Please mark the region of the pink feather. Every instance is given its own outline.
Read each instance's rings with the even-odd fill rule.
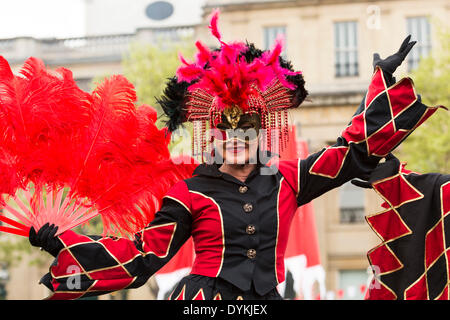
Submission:
[[[213,36],[216,37],[221,44],[224,44],[222,40],[220,39],[222,38],[220,33],[218,29],[218,19],[220,12],[218,9],[214,9],[211,15],[209,27]]]
[[[290,82],[286,80],[286,76],[291,75],[301,74],[301,72],[294,72],[287,69],[281,67],[279,62],[279,58],[283,50],[285,39],[283,34],[279,34],[276,39],[274,45],[271,50],[263,54],[262,59],[266,65],[271,67],[274,74],[282,84],[284,86],[289,89],[294,90],[296,86]]]
[[[198,50],[197,56],[196,57],[196,61],[198,65],[204,67],[208,61],[209,61],[212,59],[212,55],[210,50],[204,44],[199,41],[198,40],[195,44]]]

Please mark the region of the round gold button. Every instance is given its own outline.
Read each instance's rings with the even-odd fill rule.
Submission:
[[[246,193],[248,191],[248,187],[246,186],[240,186],[239,188],[239,192],[242,194]]]
[[[251,203],[247,203],[243,205],[243,207],[244,211],[248,213],[252,211],[253,209],[253,207]]]
[[[254,259],[256,256],[256,250],[254,249],[249,249],[247,252],[247,257],[250,259]]]
[[[256,232],[255,226],[252,225],[248,225],[246,229],[247,234],[251,235],[255,233],[255,230]]]

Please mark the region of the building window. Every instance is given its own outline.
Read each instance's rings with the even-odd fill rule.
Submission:
[[[79,88],[85,91],[90,92],[96,87],[97,83],[99,80],[103,80],[103,78],[95,79],[87,77],[85,78],[76,78],[75,80]]]
[[[368,281],[369,277],[368,271],[363,269],[361,270],[339,270],[339,274],[338,289],[342,294],[338,298],[346,300],[363,300],[367,286]]]
[[[286,58],[286,48],[287,44],[286,33],[286,27],[284,26],[273,26],[269,27],[264,27],[263,36],[264,34],[264,50],[270,50],[274,44],[277,37],[277,36],[281,34],[284,35],[284,39],[285,39],[284,43],[284,47],[283,51],[281,55],[284,58]]]
[[[336,77],[358,76],[358,56],[357,33],[357,22],[353,21],[348,21],[346,22],[338,22],[334,23],[335,54],[335,73]]]
[[[407,19],[407,33],[411,35],[411,40],[417,41],[416,45],[412,48],[411,52],[407,56],[408,67],[408,71],[415,69],[418,65],[421,58],[426,57],[431,49],[431,27],[429,21],[427,17],[412,17]]]
[[[339,189],[340,193],[339,197],[340,203],[340,223],[347,224],[357,223],[361,223],[365,221],[364,206],[364,189],[355,186],[349,182],[347,182]]]

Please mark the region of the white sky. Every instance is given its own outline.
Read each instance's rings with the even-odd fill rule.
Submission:
[[[10,38],[24,36],[30,36],[38,38],[44,38],[53,37],[60,38],[76,36],[83,36],[85,32],[84,11],[84,0],[0,0],[0,38]]]

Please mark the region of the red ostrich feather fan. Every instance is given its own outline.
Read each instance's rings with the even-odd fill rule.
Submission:
[[[14,75],[7,61],[0,56],[0,179],[1,204],[17,221],[0,214],[0,221],[10,225],[0,227],[1,231],[27,236],[31,226],[38,230],[45,222],[53,223],[59,227],[58,234],[85,222],[101,213],[105,234],[130,235],[145,227],[153,218],[155,212],[159,209],[163,196],[174,183],[191,175],[196,165],[191,160],[187,165],[171,159],[168,147],[170,136],[167,132],[156,127],[156,111],[148,105],[136,106],[136,94],[133,85],[123,76],[112,76],[104,81],[90,94],[78,88],[69,70],[62,68],[53,71],[47,70],[41,60],[33,58],[27,60],[18,75]]]

